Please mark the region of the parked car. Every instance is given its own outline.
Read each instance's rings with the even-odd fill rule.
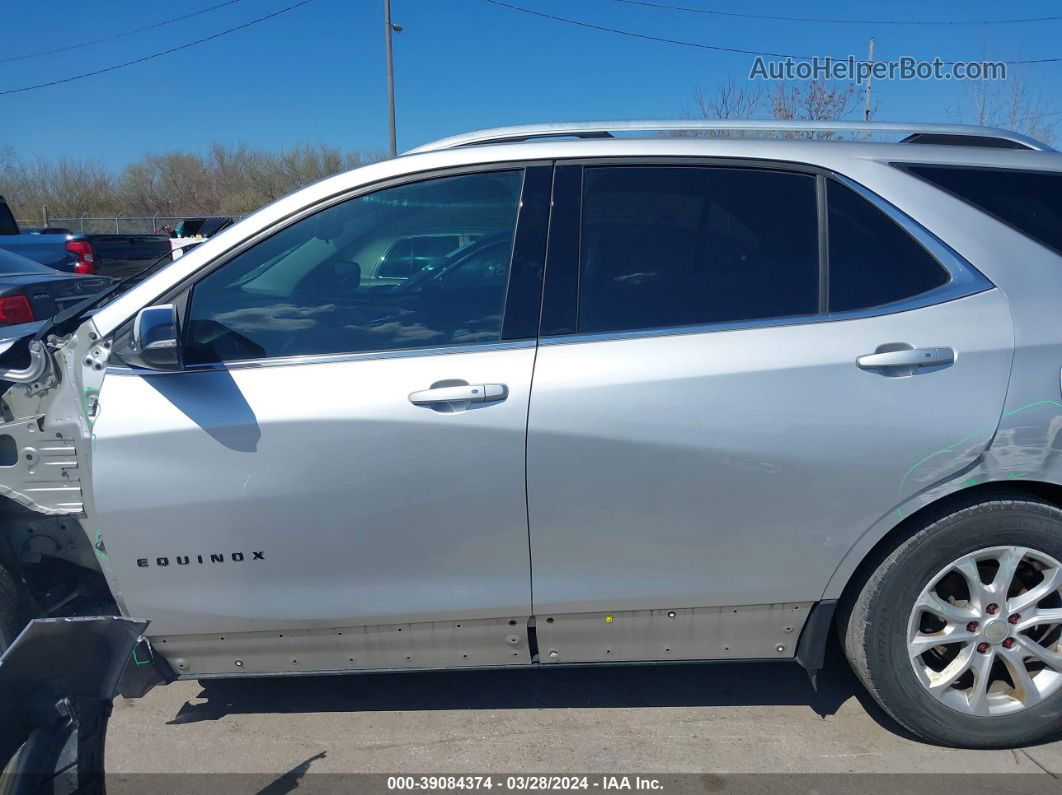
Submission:
[[[102,292],[115,282],[111,278],[105,277],[63,273],[8,251],[0,249],[0,327],[24,324],[47,319]]]
[[[23,234],[58,234],[71,235],[74,233],[70,229],[63,227],[36,227],[26,228],[24,227],[19,231]]]
[[[395,240],[380,257],[372,274],[373,278],[402,280],[407,279],[419,272],[428,265],[461,246],[475,241],[477,237],[476,233],[463,232],[459,233],[408,236]]]
[[[8,250],[59,271],[83,274],[98,274],[120,279],[126,278],[151,264],[161,257],[170,255],[171,246],[167,235],[127,234],[73,234],[62,228],[45,228],[29,231],[21,231],[2,196],[0,196],[0,249]]]
[[[179,238],[210,237],[229,227],[235,222],[233,218],[222,216],[185,218],[175,227],[172,237]]]
[[[0,643],[8,642],[29,613],[108,612],[151,620],[137,664],[165,679],[402,669],[763,659],[795,661],[816,673],[832,631],[872,696],[904,727],[936,743],[982,748],[1022,746],[1049,738],[1062,727],[1062,325],[1062,155],[1010,131],[952,125],[671,121],[561,124],[474,132],[318,182],[263,209],[133,284],[120,284],[96,301],[1,341],[0,493]],[[437,235],[459,237],[398,285],[370,268],[399,241]],[[896,143],[805,139],[834,132],[911,135]],[[713,132],[709,138],[658,136],[678,128]],[[733,128],[756,130],[752,138],[721,137]]]

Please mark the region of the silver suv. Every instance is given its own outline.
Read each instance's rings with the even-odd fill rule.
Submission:
[[[33,614],[116,613],[152,621],[136,660],[165,678],[646,661],[780,659],[817,671],[833,628],[867,689],[901,725],[935,742],[973,747],[1024,746],[1062,726],[1062,155],[1009,131],[955,126],[682,122],[556,124],[472,133],[322,181],[266,207],[172,263],[40,326],[9,328],[2,336],[0,646]],[[399,240],[454,240],[415,259],[399,280],[375,268]]]

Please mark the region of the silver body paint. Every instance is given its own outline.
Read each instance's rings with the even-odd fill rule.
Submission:
[[[195,249],[94,315],[88,327],[108,341],[146,307],[245,241],[284,223],[291,215],[340,194],[445,168],[550,159],[738,158],[812,165],[844,177],[913,219],[988,279],[937,300],[856,315],[530,343],[234,365],[201,372],[153,373],[112,366],[101,380],[96,424],[82,422],[77,447],[85,531],[106,540],[105,574],[128,614],[149,618],[157,649],[187,676],[527,663],[527,622],[536,622],[543,662],[792,656],[809,604],[838,597],[868,550],[913,511],[974,484],[1013,480],[1062,484],[1062,336],[1058,322],[1062,280],[1059,257],[995,220],[889,165],[901,161],[1062,170],[1059,154],[964,147],[764,140],[621,139],[474,146],[409,155],[325,180],[268,206]],[[861,370],[854,360],[889,342],[954,348],[955,364],[899,378]],[[509,385],[507,399],[449,415],[409,403],[408,394],[450,379]],[[0,471],[0,485],[15,491],[21,481]]]

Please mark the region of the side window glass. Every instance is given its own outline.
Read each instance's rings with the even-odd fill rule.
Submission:
[[[884,305],[918,295],[945,284],[949,278],[947,271],[913,238],[882,211],[847,187],[831,180],[827,186],[828,218],[829,288],[828,310],[832,312],[862,309]]]
[[[1062,255],[1062,173],[987,168],[911,165],[906,170],[945,190],[1018,230],[1023,234]]]
[[[186,363],[193,364],[270,357],[391,350],[500,341],[513,238],[523,180],[521,169],[440,178],[386,189],[339,204],[291,224],[223,265],[194,285],[185,322]],[[392,249],[408,245],[407,264],[419,255],[416,239],[431,237],[442,241],[400,281],[385,276],[372,263],[389,263]]]
[[[806,174],[749,169],[666,167],[587,167],[583,184],[578,327],[584,333],[660,328],[818,313],[818,245],[815,177]]]

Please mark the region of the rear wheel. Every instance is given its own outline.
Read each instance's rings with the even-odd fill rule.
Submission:
[[[1024,497],[999,497],[961,507],[921,528],[880,563],[849,607],[842,630],[847,657],[873,697],[900,723],[923,738],[950,745],[980,748],[1014,747],[1043,740],[1057,734],[1062,723],[1062,511],[1048,503]]]

